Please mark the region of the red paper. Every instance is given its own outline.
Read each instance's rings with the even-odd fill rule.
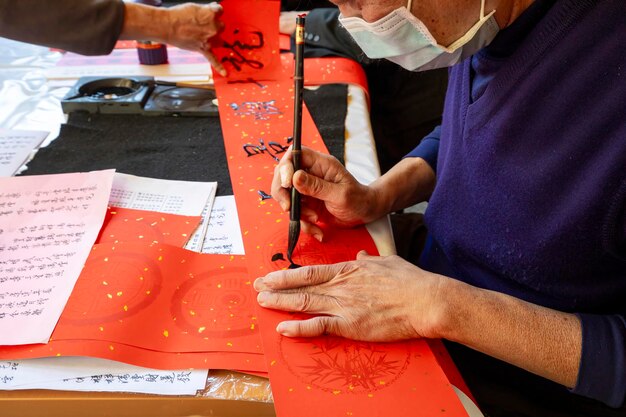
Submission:
[[[228,81],[270,80],[278,78],[282,71],[279,50],[279,25],[278,25],[280,2],[276,0],[225,0],[221,2],[224,10],[221,20],[224,24],[224,31],[216,38],[212,40],[212,51],[228,72]],[[214,74],[214,78],[218,78],[220,74]]]
[[[112,341],[148,349],[169,352],[202,352],[213,351],[262,353],[254,309],[255,301],[251,293],[245,258],[232,256],[199,254],[167,245],[121,243],[95,245],[52,336],[54,340],[86,339]]]
[[[62,356],[87,356],[113,360],[139,366],[157,369],[185,369],[189,368],[202,369],[236,369],[245,372],[258,373],[262,374],[267,371],[264,354],[260,354],[229,352],[195,352],[183,354],[150,350],[114,342],[106,342],[94,340],[54,340],[46,344],[11,346],[0,346],[0,359],[20,359]]]
[[[304,82],[305,86],[317,86],[329,84],[351,84],[359,87],[367,94],[369,94],[367,79],[362,66],[358,63],[350,59],[338,57],[322,57],[318,58],[308,58],[304,59]],[[293,54],[289,53],[281,53],[282,63],[288,74],[293,72]]]
[[[109,207],[96,243],[111,243],[140,241],[152,243],[160,243],[183,247],[197,228],[202,218],[198,216],[186,216],[149,211],[115,207]]]
[[[262,353],[255,310],[256,303],[248,276],[246,257],[237,256],[199,254],[168,245],[120,242],[95,245],[79,278],[48,345],[31,345],[22,347],[3,347],[0,351],[0,358],[19,358],[58,355],[78,355],[103,357],[154,368],[179,368],[204,366],[209,360],[212,368],[231,368],[256,371],[266,371],[257,360]]]
[[[305,316],[259,308],[261,331],[278,416],[355,416],[400,415],[413,416],[434,415],[465,416],[465,411],[428,345],[422,340],[400,343],[381,344],[357,342],[331,337],[292,339],[280,336],[274,329],[279,322]],[[220,80],[215,80],[220,103],[226,103],[228,107],[221,106],[220,116],[225,138],[225,146],[242,228],[246,256],[254,267],[249,267],[252,279],[288,265],[285,261],[271,262],[272,254],[287,252],[288,216],[273,200],[260,201],[258,191],[269,191],[275,165],[292,130],[293,89],[290,80],[266,82],[264,88],[257,85],[228,85]],[[326,230],[324,243],[319,243],[309,236],[301,235],[294,253],[294,263],[305,265],[353,260],[359,250],[364,249],[371,254],[378,254],[366,229]],[[327,152],[305,107],[303,115],[302,145]]]

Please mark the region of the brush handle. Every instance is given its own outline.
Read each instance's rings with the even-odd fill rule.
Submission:
[[[293,148],[295,150],[301,150],[302,119],[303,95],[302,97],[304,82],[304,67],[303,63],[304,55],[304,35],[305,19],[304,15],[299,15],[296,19],[295,55],[294,56],[294,93]]]
[[[291,196],[290,221],[300,221],[301,207],[301,197],[299,192],[292,185],[291,192]],[[292,150],[292,161],[294,168],[294,172],[300,169],[301,155],[301,150]]]
[[[303,63],[304,55],[304,33],[305,19],[304,15],[299,15],[296,19],[296,33],[295,40],[296,46],[294,60],[295,60],[294,77],[294,122],[292,156],[292,161],[294,168],[294,172],[300,169],[301,155],[302,112],[303,110],[303,99],[302,94],[304,82],[304,67]],[[291,198],[290,221],[300,221],[300,193],[292,186],[291,193]]]

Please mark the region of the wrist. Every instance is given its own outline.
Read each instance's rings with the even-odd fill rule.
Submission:
[[[370,223],[380,218],[389,213],[388,208],[388,204],[386,200],[387,196],[384,187],[378,186],[375,182],[369,185],[364,185],[365,189],[363,195],[366,195],[364,206],[366,209],[363,221],[365,224]]]
[[[448,277],[437,275],[440,279],[438,286],[434,292],[431,308],[430,326],[432,334],[427,337],[439,338],[457,342],[461,342],[462,336],[462,330],[467,327],[469,318],[472,313],[468,308],[471,304],[473,297],[472,293],[480,290],[464,283]]]
[[[166,8],[161,8],[134,3],[125,2],[125,14],[124,23],[120,39],[142,40],[167,43],[167,34],[174,23],[170,21],[170,16]]]
[[[436,182],[436,177],[434,172],[428,163],[423,158],[404,158],[390,170],[371,184],[370,185],[376,196],[377,209],[379,212],[379,216],[403,209],[417,203],[427,201],[432,193]]]

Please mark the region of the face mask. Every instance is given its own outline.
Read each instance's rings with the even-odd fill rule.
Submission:
[[[485,0],[481,1],[480,20],[460,38],[447,47],[439,45],[423,23],[409,12],[412,0],[409,0],[408,6],[399,8],[375,22],[369,23],[358,17],[344,18],[340,16],[339,21],[351,35],[369,58],[385,58],[411,71],[418,71],[451,66],[470,56],[491,42],[500,29],[494,17],[495,10],[485,17],[484,10]]]

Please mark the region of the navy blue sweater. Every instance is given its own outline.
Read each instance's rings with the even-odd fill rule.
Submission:
[[[623,405],[626,392],[626,4],[624,0],[537,0],[513,25],[502,31],[490,46],[451,69],[442,126],[434,131],[409,156],[425,158],[437,172],[437,184],[425,216],[431,239],[422,256],[422,267],[457,278],[476,286],[502,292],[530,302],[578,315],[582,324],[583,339],[579,378],[573,393],[601,401],[615,408]]]

